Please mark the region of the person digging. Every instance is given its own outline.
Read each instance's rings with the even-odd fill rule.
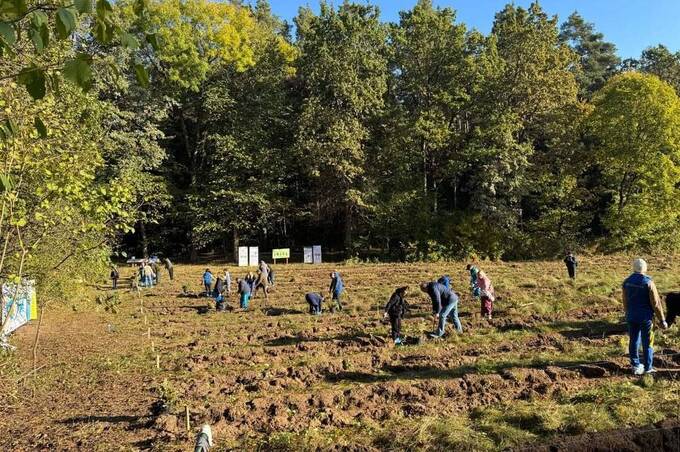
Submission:
[[[435,321],[439,324],[436,331],[428,335],[433,338],[442,338],[445,332],[446,323],[447,317],[452,320],[458,333],[463,333],[462,326],[458,316],[458,296],[450,289],[446,288],[443,284],[436,282],[421,282],[420,287],[421,291],[429,295],[432,302],[432,308]]]

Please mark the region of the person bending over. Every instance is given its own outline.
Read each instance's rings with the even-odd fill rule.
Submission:
[[[463,332],[462,326],[458,317],[458,296],[453,292],[442,284],[437,282],[422,282],[420,286],[421,291],[428,294],[432,302],[432,306],[433,314],[438,321],[438,330],[430,334],[431,337],[441,337],[445,334],[446,319],[450,317],[459,333]]]
[[[325,299],[320,293],[308,293],[304,296],[309,306],[309,313],[313,315],[320,315],[322,311],[322,304]]]

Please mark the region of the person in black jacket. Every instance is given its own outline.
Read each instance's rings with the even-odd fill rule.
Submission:
[[[569,276],[571,279],[575,279],[576,266],[577,267],[578,266],[578,262],[576,258],[571,251],[568,251],[566,256],[564,260],[564,262],[567,268]]]
[[[391,329],[391,337],[397,345],[402,343],[401,337],[401,322],[406,312],[409,308],[405,298],[409,287],[400,287],[393,293],[385,308],[384,316],[390,319]]]

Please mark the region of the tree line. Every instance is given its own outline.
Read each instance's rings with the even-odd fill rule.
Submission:
[[[108,263],[108,257],[157,252],[192,260],[207,251],[229,256],[239,244],[267,247],[298,247],[316,242],[351,256],[414,260],[464,257],[523,258],[554,256],[567,248],[676,250],[680,244],[678,229],[680,166],[680,55],[661,45],[645,50],[639,59],[621,61],[613,44],[576,12],[561,23],[535,3],[527,9],[509,4],[496,14],[491,33],[483,34],[458,21],[454,9],[433,7],[431,0],[421,0],[394,23],[382,22],[377,6],[346,1],[337,7],[323,1],[318,12],[302,7],[291,25],[273,14],[267,1],[142,0],[54,2],[0,0],[0,138],[2,202],[0,221],[0,274],[9,279],[29,274],[55,289],[71,287],[57,275],[82,278]]]

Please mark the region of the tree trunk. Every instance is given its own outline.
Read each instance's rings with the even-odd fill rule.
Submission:
[[[234,262],[238,263],[239,254],[239,250],[240,240],[239,233],[236,227],[234,227],[233,230],[232,240],[233,248],[233,256]]]
[[[145,226],[145,222],[141,219],[139,222],[139,231],[141,240],[142,248],[142,255],[145,259],[149,257],[148,246],[148,238],[146,232]]]
[[[344,242],[344,246],[347,254],[350,252],[352,247],[353,231],[353,226],[352,209],[350,205],[348,204],[345,209],[345,221]]]
[[[427,162],[427,156],[426,143],[424,139],[423,139],[421,143],[421,148],[423,163],[423,188],[424,192],[422,192],[426,195],[427,194],[428,186]]]
[[[438,208],[438,185],[437,181],[433,177],[433,213],[437,214]]]

